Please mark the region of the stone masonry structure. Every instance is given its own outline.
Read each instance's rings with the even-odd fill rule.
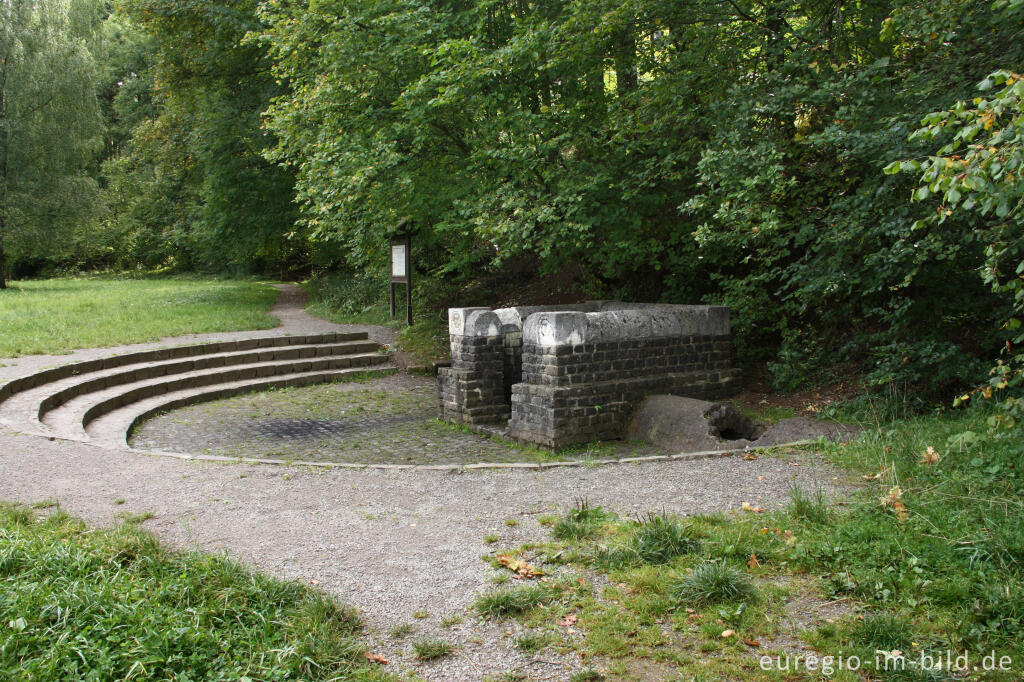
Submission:
[[[643,398],[656,393],[710,400],[725,398],[738,388],[738,371],[731,368],[731,337],[728,308],[719,306],[695,306],[609,302],[592,302],[552,307],[519,307],[502,309],[468,308],[448,310],[452,363],[439,371],[438,386],[441,419],[472,425],[508,423],[508,435],[519,440],[555,448],[584,442],[622,438],[632,412]]]

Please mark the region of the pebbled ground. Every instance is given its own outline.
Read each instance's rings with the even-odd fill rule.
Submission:
[[[22,434],[0,427],[0,499],[29,503],[54,498],[64,509],[97,525],[115,524],[119,513],[154,513],[143,525],[174,546],[220,551],[269,573],[317,585],[360,609],[366,621],[368,646],[389,658],[388,670],[401,674],[414,672],[429,680],[477,680],[517,668],[533,679],[565,679],[580,661],[548,651],[530,657],[511,647],[517,625],[480,623],[466,611],[477,593],[490,588],[489,569],[479,556],[495,549],[548,538],[548,531],[537,522],[538,515],[563,512],[581,497],[627,516],[654,510],[686,514],[739,509],[744,502],[769,509],[786,504],[790,484],[834,493],[841,483],[836,472],[811,456],[763,457],[750,461],[738,457],[538,470],[508,469],[467,471],[335,469],[195,461],[144,455]],[[418,663],[412,656],[410,641],[430,635],[459,645],[457,654],[434,663]],[[56,357],[19,359],[20,370],[113,353],[120,349],[103,349]],[[345,328],[309,318],[295,303],[285,328],[297,332]],[[412,623],[414,632],[402,640],[388,634],[399,623]],[[463,623],[446,629],[438,621],[450,613],[463,615]],[[488,533],[501,536],[494,545],[483,542]],[[176,344],[197,338],[164,340]],[[209,335],[215,338],[235,338],[240,335]],[[490,442],[479,437],[481,449]]]

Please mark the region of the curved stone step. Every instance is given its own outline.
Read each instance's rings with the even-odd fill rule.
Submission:
[[[80,396],[131,383],[207,369],[278,361],[321,358],[375,352],[380,346],[373,341],[348,341],[321,345],[302,345],[205,355],[190,359],[138,364],[76,376],[43,386],[46,395],[41,400],[37,400],[33,414],[36,421],[43,421],[47,413]]]
[[[366,332],[329,332],[320,334],[288,336],[284,335],[259,337],[238,340],[187,345],[133,352],[58,366],[25,376],[16,378],[0,386],[0,405],[18,393],[74,376],[133,364],[180,359],[202,355],[297,345],[314,345],[365,340],[369,337]]]
[[[171,380],[163,376],[131,382],[80,395],[47,412],[42,423],[49,434],[73,440],[89,440],[87,427],[90,422],[110,412],[130,404],[169,393],[224,384],[297,374],[319,373],[360,368],[386,363],[387,357],[377,352],[320,357],[309,359],[300,358],[284,361],[257,362],[228,368],[221,366],[177,374]]]
[[[90,421],[87,433],[90,441],[99,446],[116,449],[130,448],[129,440],[132,430],[140,423],[160,413],[175,409],[263,390],[278,388],[306,386],[343,380],[366,373],[384,375],[398,371],[394,366],[386,365],[368,369],[364,367],[302,373],[276,377],[266,377],[187,389],[148,398],[112,410]]]

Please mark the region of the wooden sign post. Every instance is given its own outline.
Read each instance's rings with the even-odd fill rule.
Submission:
[[[406,312],[407,324],[411,326],[413,322],[412,295],[411,232],[408,228],[408,220],[404,219],[395,227],[391,243],[391,272],[390,295],[390,310],[391,318],[394,319],[396,314],[396,307],[395,284],[406,284]]]

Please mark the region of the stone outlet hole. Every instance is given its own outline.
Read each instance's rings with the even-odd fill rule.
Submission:
[[[750,441],[757,440],[764,431],[763,427],[734,408],[730,405],[722,404],[715,404],[704,415],[708,422],[709,435],[720,440],[729,441],[745,440]]]

